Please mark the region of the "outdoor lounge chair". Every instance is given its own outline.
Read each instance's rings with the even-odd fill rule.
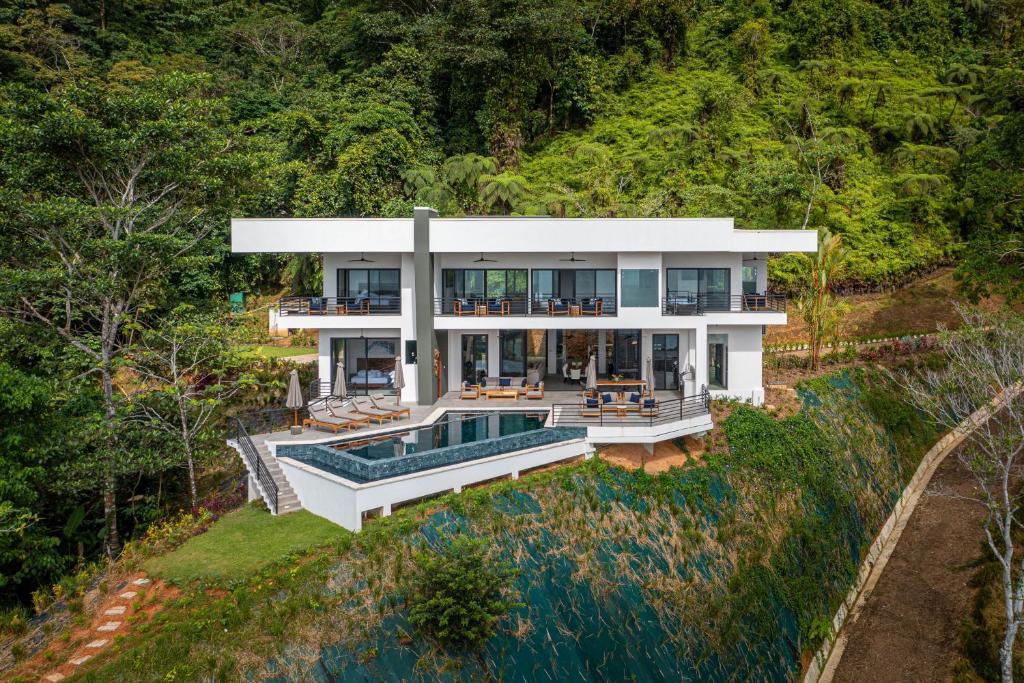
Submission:
[[[310,415],[303,420],[303,427],[306,427],[329,430],[336,433],[343,429],[353,430],[369,424],[369,420],[361,416],[340,414],[335,414],[328,408],[326,399],[309,403],[308,409]]]
[[[507,315],[510,311],[509,302],[503,298],[498,298],[491,301],[486,304],[488,314],[494,314]]]
[[[544,395],[544,382],[542,381],[535,386],[527,387],[525,395],[526,399],[543,399]]]
[[[567,315],[569,312],[569,304],[563,299],[552,298],[548,300],[548,315]]]
[[[650,417],[656,417],[659,413],[659,405],[657,399],[652,396],[646,396],[641,398],[639,411],[641,416]]]
[[[374,408],[380,411],[386,411],[392,413],[395,420],[399,419],[403,416],[411,416],[411,410],[397,405],[390,407],[378,402],[378,397],[370,394],[369,398]]]
[[[597,316],[601,316],[603,312],[603,300],[599,296],[598,298],[588,299],[583,299],[581,305],[581,313]]]
[[[369,426],[373,417],[359,411],[355,403],[354,399],[344,399],[336,397],[328,397],[325,401],[326,408],[330,414],[338,418],[351,420]]]
[[[385,420],[390,421],[397,419],[393,412],[379,410],[365,402],[360,402],[360,399],[353,398],[352,403],[353,411],[366,416],[371,420],[376,422],[382,425]]]
[[[584,417],[600,417],[601,411],[601,401],[600,397],[584,397],[581,404],[580,415]]]
[[[476,385],[470,384],[466,381],[463,381],[460,390],[460,399],[478,399],[480,396],[480,388]]]

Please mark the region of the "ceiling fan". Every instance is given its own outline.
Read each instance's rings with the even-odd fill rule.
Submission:
[[[364,252],[360,252],[360,258],[356,259],[350,259],[349,262],[361,262],[370,263],[375,262],[374,260],[365,258]]]
[[[571,252],[570,258],[564,259],[559,259],[560,261],[567,262],[586,262],[586,259],[578,258],[575,257],[575,252]]]
[[[481,251],[480,256],[481,257],[477,259],[473,262],[475,263],[488,262],[496,262],[496,260],[494,259],[485,258],[483,253]]]

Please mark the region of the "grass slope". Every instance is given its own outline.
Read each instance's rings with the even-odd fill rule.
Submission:
[[[256,506],[249,505],[226,515],[213,524],[207,532],[192,538],[171,553],[148,560],[143,566],[147,572],[166,581],[181,584],[196,580],[234,581],[249,576],[266,566],[296,553],[303,553],[322,544],[337,541],[350,532],[306,511],[300,511],[286,515],[274,516]]]

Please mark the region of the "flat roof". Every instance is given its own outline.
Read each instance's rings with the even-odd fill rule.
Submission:
[[[733,218],[576,218],[481,216],[458,218],[431,218],[430,223],[430,251],[438,253],[500,252],[504,253],[559,252],[814,252],[817,248],[817,233],[813,230],[735,230]],[[286,253],[413,252],[413,218],[404,218],[236,218],[231,221],[232,251],[238,253]]]

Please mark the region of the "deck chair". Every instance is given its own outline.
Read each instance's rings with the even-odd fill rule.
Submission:
[[[352,398],[352,409],[359,414],[367,416],[370,420],[374,421],[381,425],[386,421],[392,421],[397,418],[392,412],[379,410],[358,398]]]
[[[328,430],[336,433],[342,430],[354,430],[370,422],[361,416],[350,417],[343,415],[335,415],[329,409],[325,400],[311,402],[308,406],[309,417],[303,419],[303,427],[307,427]]]
[[[378,399],[382,400],[384,399],[370,394],[369,398],[372,405],[379,411],[391,412],[395,420],[399,419],[403,416],[411,416],[411,409],[395,405],[390,407],[379,402]]]

